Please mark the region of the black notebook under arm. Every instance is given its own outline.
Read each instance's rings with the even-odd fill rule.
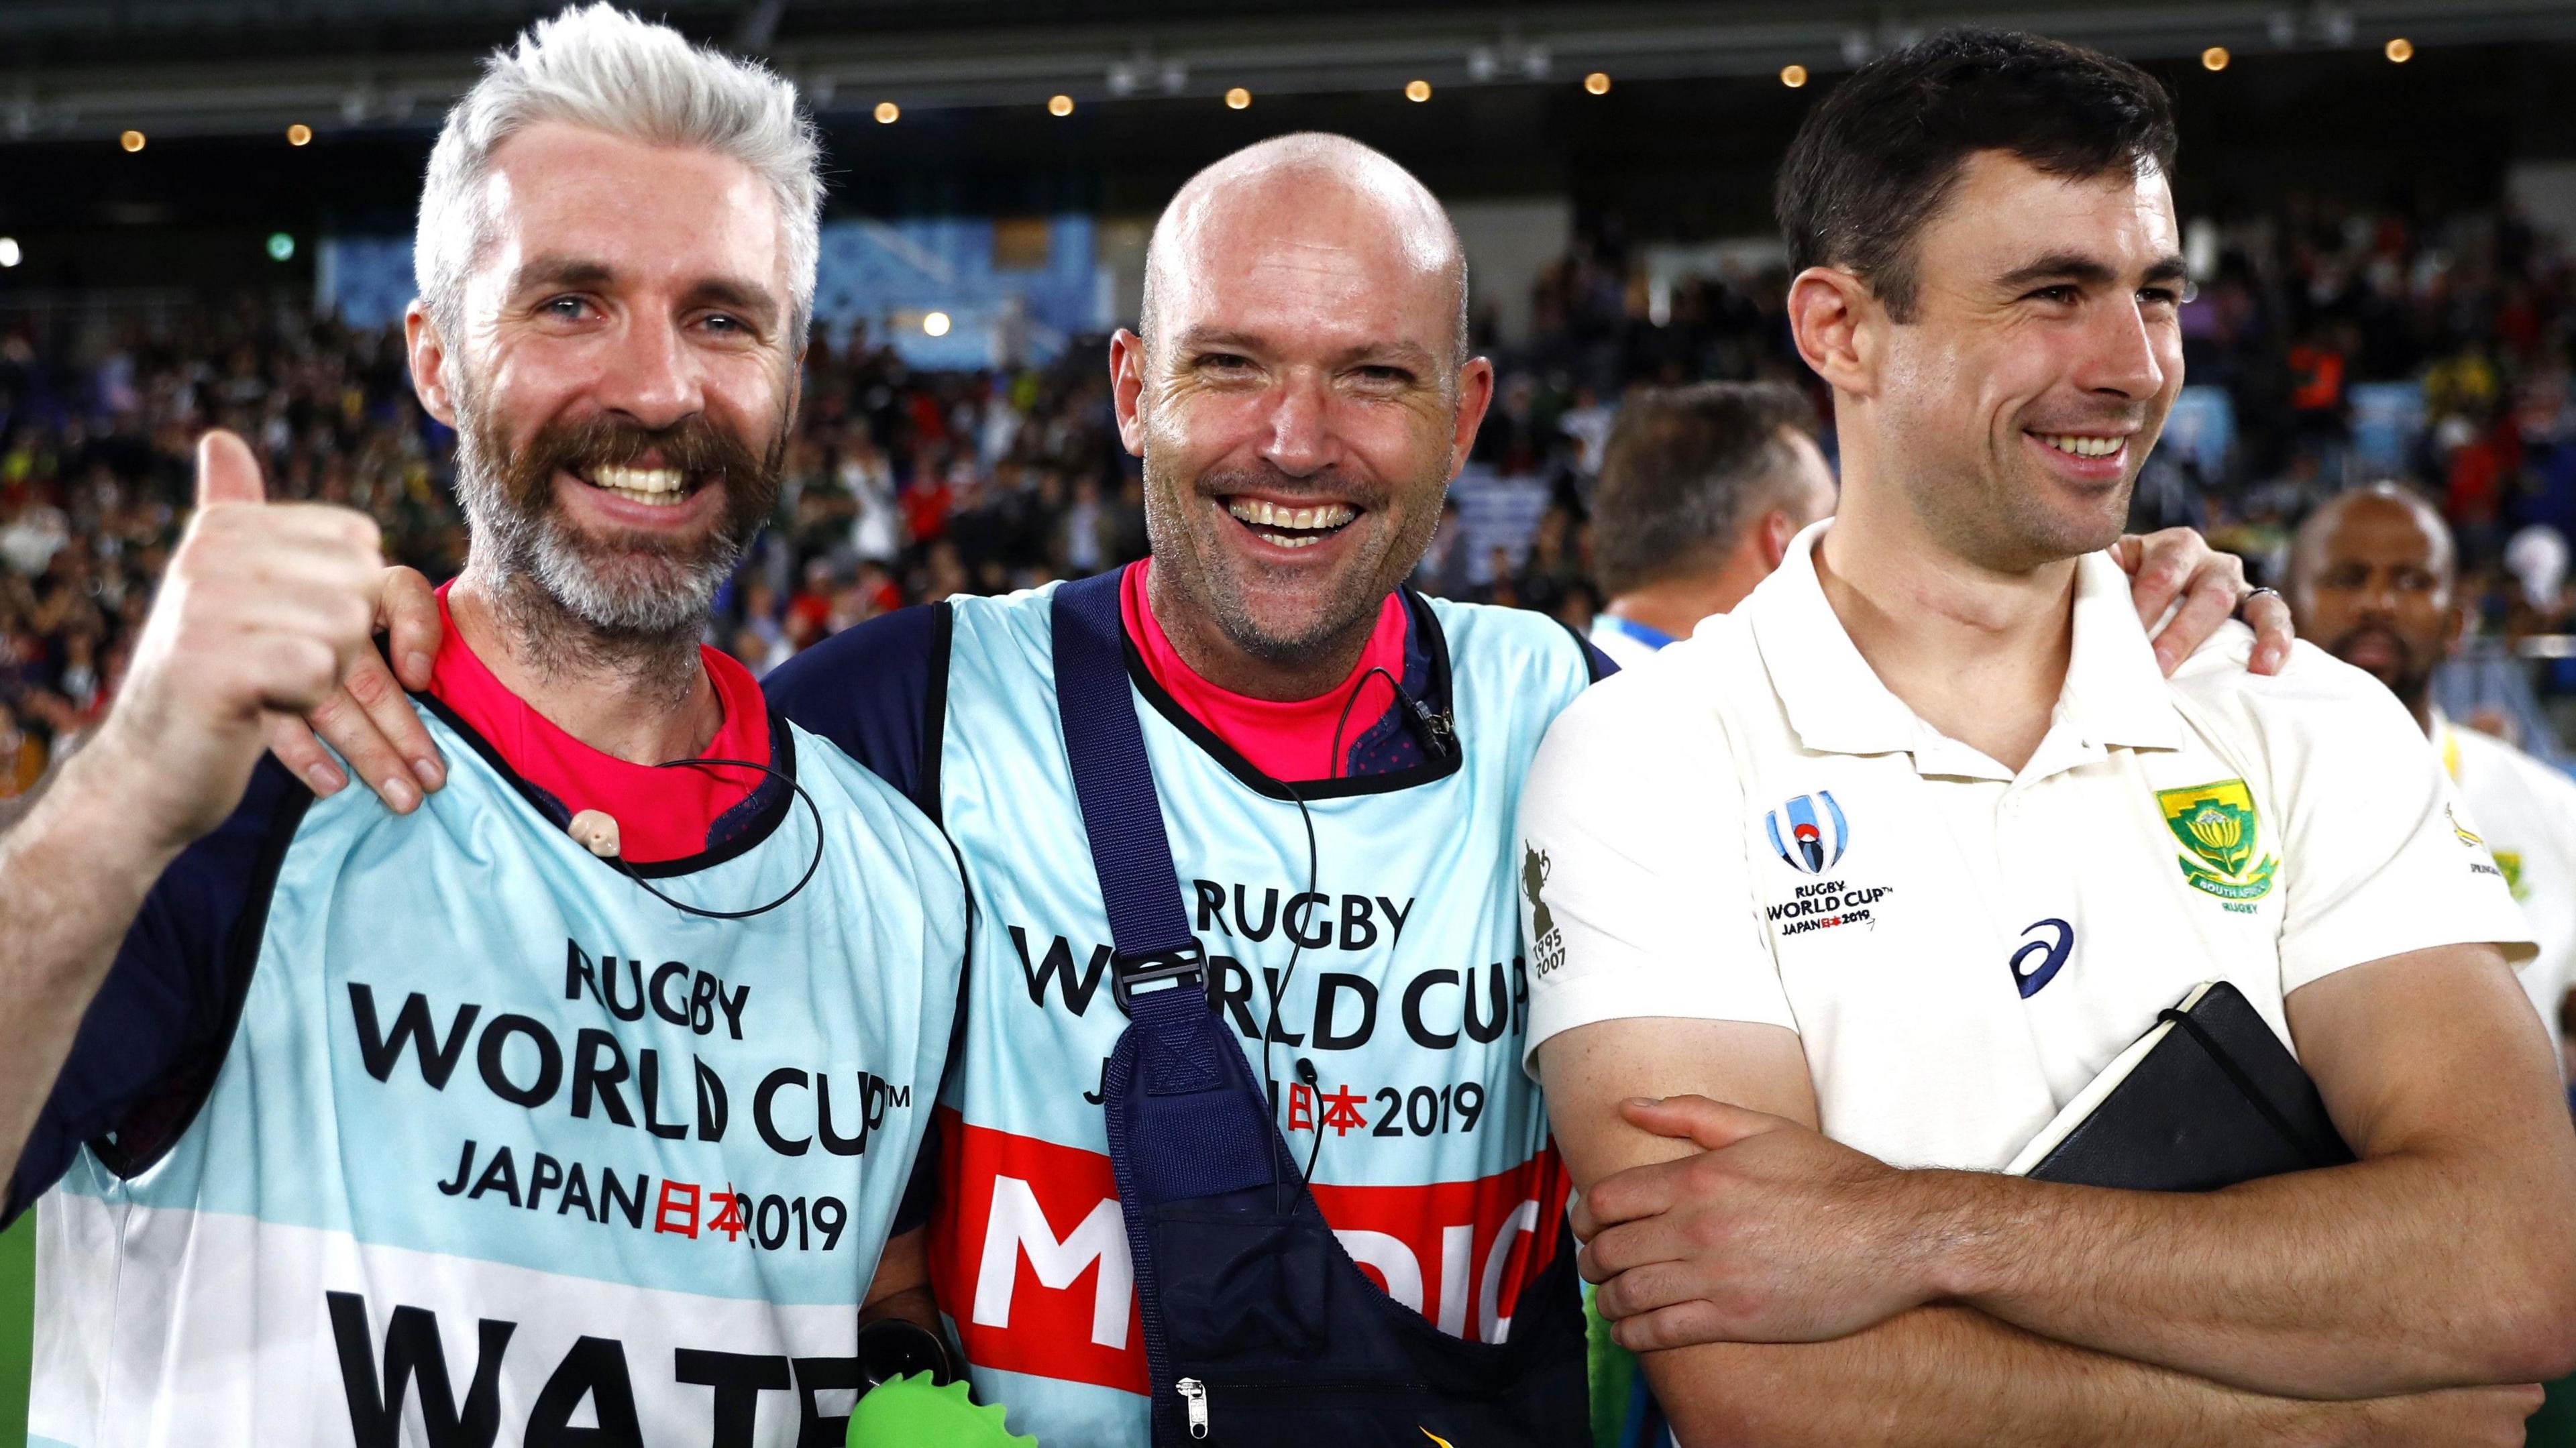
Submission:
[[[2266,1176],[2351,1163],[2356,1158],[2336,1129],[2312,1080],[2270,1026],[2235,987],[2221,980],[2199,987],[2074,1100],[2011,1168],[2036,1179],[2122,1189],[2184,1191],[2211,1190]]]

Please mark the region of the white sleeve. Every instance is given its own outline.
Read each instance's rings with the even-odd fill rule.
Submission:
[[[1591,1022],[1640,1016],[1744,1021],[1796,1028],[1752,895],[1743,824],[1743,800],[1719,723],[1661,668],[1607,679],[1579,696],[1552,724],[1523,789],[1520,814],[1523,924],[1532,970],[1528,1052],[1553,1035]]]
[[[2422,729],[2393,695],[2367,675],[2302,644],[2281,679],[2286,702],[2265,731],[2278,798],[2287,815],[2279,848],[2285,892],[2280,962],[2284,994],[2350,966],[2422,949],[2466,943],[2495,943],[2516,966],[2535,953],[2521,913]]]

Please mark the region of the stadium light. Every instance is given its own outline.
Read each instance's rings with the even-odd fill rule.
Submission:
[[[294,238],[288,233],[281,231],[270,235],[266,240],[265,249],[267,253],[274,261],[283,262],[290,260],[294,256],[295,246]]]
[[[1809,77],[1808,69],[1802,65],[1793,63],[1784,67],[1779,73],[1779,79],[1784,86],[1794,89],[1799,88],[1806,84]]]
[[[313,137],[313,132],[309,126],[301,123],[289,125],[285,134],[290,146],[301,147],[309,144]]]
[[[883,101],[876,105],[873,112],[874,118],[879,124],[893,124],[899,119],[901,112],[897,104],[890,101]]]
[[[1596,96],[1606,94],[1611,88],[1610,77],[1604,72],[1596,71],[1587,75],[1583,82],[1584,89],[1589,93]]]
[[[20,264],[23,258],[23,253],[20,244],[12,237],[0,236],[0,269],[13,268]]]
[[[1059,118],[1071,115],[1076,105],[1068,94],[1056,94],[1047,102],[1047,108],[1050,114]]]
[[[2231,54],[2225,47],[2213,46],[2203,50],[2200,59],[2205,69],[2212,72],[2223,71],[2231,61]]]
[[[1246,109],[1252,102],[1252,96],[1248,89],[1238,86],[1229,89],[1225,94],[1224,101],[1228,108],[1238,110]]]
[[[120,145],[127,153],[138,153],[146,146],[146,137],[141,131],[129,129],[123,132],[118,140]]]
[[[2384,47],[2385,58],[2394,63],[2405,63],[2413,57],[2415,49],[2411,41],[2405,37],[2397,37],[2389,40]]]
[[[1408,82],[1404,88],[1404,95],[1410,101],[1418,103],[1425,102],[1431,98],[1432,87],[1426,80],[1416,79]]]
[[[922,330],[928,336],[935,338],[947,335],[951,328],[951,318],[946,312],[933,310],[922,318]]]

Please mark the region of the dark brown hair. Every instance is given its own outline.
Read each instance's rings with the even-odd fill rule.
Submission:
[[[2170,100],[2157,81],[2126,61],[2049,39],[2004,30],[1947,30],[1869,63],[1844,80],[1807,115],[1782,165],[1775,202],[1793,273],[1815,265],[1840,265],[1866,280],[1898,322],[1909,320],[1917,296],[1912,244],[1945,201],[1966,158],[1979,151],[2003,151],[2051,175],[2091,178],[2150,164],[2169,174],[2178,146]]]

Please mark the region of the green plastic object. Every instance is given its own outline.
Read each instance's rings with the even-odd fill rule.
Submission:
[[[849,1420],[847,1448],[1039,1448],[1036,1437],[1008,1433],[1002,1406],[976,1406],[964,1381],[937,1386],[927,1372],[890,1379],[859,1398]]]

